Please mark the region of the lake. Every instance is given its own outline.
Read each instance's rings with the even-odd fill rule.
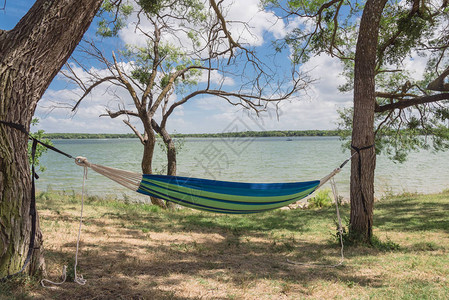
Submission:
[[[267,138],[181,138],[182,147],[178,155],[178,175],[230,181],[257,182],[284,182],[318,180],[327,175],[349,157],[349,151],[342,152],[342,143],[338,137],[293,137],[291,141],[286,138],[271,137]],[[407,161],[402,164],[395,163],[380,155],[377,160],[375,187],[375,195],[378,199],[386,193],[416,192],[421,193],[436,193],[449,188],[449,152],[424,151],[411,153]],[[143,148],[137,139],[115,139],[93,140],[53,140],[56,147],[74,156],[83,156],[93,163],[140,173],[140,165]],[[40,177],[37,181],[37,189],[42,190],[48,189],[81,192],[83,170],[72,160],[48,150],[41,159],[41,163],[47,168],[45,172],[39,173]],[[144,201],[146,197],[131,191],[90,170],[86,186],[89,195],[113,195],[122,199],[126,197],[133,201]],[[350,168],[349,163],[336,178],[339,194],[349,198],[349,186]],[[162,173],[166,159],[161,147],[157,147],[155,155],[155,170]]]

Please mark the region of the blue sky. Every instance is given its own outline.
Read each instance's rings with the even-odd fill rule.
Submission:
[[[209,97],[194,99],[176,110],[168,122],[168,131],[182,133],[202,133],[221,132],[229,130],[237,131],[252,130],[295,130],[318,129],[335,129],[338,118],[337,108],[351,106],[352,94],[340,94],[337,87],[345,81],[340,75],[342,68],[338,61],[324,55],[311,58],[309,62],[302,66],[317,81],[307,89],[307,93],[295,96],[279,105],[278,114],[273,107],[258,117],[253,113],[235,107],[220,99]],[[98,116],[106,111],[107,105],[111,103],[111,95],[107,93],[107,86],[103,85],[96,89],[94,93],[85,99],[75,115],[64,103],[77,100],[78,96],[74,92],[75,87],[70,85],[58,75],[52,83],[40,102],[35,115],[40,118],[40,123],[35,129],[42,129],[48,132],[123,133],[131,132],[120,120]],[[251,22],[254,39],[251,43],[260,53],[265,53],[274,37],[281,37],[292,27],[280,21],[276,21],[270,12],[258,10],[258,0],[248,0],[233,3],[229,10],[227,18],[234,20]],[[0,11],[0,29],[11,29],[32,5],[35,1],[17,1],[7,1],[6,11]],[[115,39],[102,39],[98,45],[107,55],[124,43],[139,43],[139,36],[132,32],[131,27],[127,27],[119,33],[119,37]],[[97,25],[95,20],[86,34],[89,38],[96,38],[95,31]],[[238,80],[229,77],[228,84],[238,90]],[[118,97],[126,98],[126,93],[117,93]]]

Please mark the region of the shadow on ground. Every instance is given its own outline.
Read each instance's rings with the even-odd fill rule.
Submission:
[[[330,285],[338,283],[374,288],[387,288],[389,284],[381,274],[372,274],[359,273],[360,265],[346,263],[336,268],[296,265],[287,262],[287,258],[298,262],[311,263],[335,264],[339,261],[340,247],[331,234],[334,227],[335,211],[331,208],[320,210],[279,211],[247,217],[214,215],[206,213],[139,213],[135,211],[113,211],[102,214],[100,218],[86,217],[86,227],[83,235],[91,237],[80,244],[79,271],[89,282],[83,286],[70,282],[56,289],[38,289],[32,297],[50,299],[218,299],[240,298],[243,292],[256,293],[266,288],[273,290],[273,298],[287,296],[295,298],[307,297],[313,294],[314,283],[323,281]],[[410,198],[404,197],[397,200],[376,203],[375,225],[385,231],[448,230],[449,204],[442,204],[437,201],[421,203]],[[47,250],[47,259],[57,266],[69,261],[73,265],[75,241],[60,246],[59,250]],[[348,261],[367,255],[381,255],[385,253],[369,248],[347,248],[345,254]],[[94,239],[106,225],[105,219],[109,220],[110,239],[99,243]],[[47,221],[61,220],[75,222],[76,217],[67,215],[49,215]],[[349,215],[347,206],[342,209],[343,216]]]

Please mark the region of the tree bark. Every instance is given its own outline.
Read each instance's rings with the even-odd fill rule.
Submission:
[[[81,0],[77,1],[61,0],[37,0],[33,6],[11,31],[0,31],[0,120],[17,123],[29,128],[37,103],[55,76],[73,51],[92,21],[101,4],[102,0]],[[31,219],[29,213],[31,197],[31,190],[30,169],[27,156],[27,135],[17,130],[0,125],[0,278],[19,271],[27,254],[30,237]],[[35,247],[29,270],[33,274],[45,270],[42,252],[42,235],[39,228],[37,228]]]
[[[167,132],[166,128],[158,125],[157,122],[152,119],[151,125],[154,130],[161,136],[166,147],[167,153],[167,175],[176,176],[176,172],[177,172],[176,168],[177,164],[176,157],[176,148],[173,140],[169,133]],[[176,204],[170,201],[166,201],[165,204],[167,209],[174,209],[178,206]]]
[[[143,174],[152,174],[152,163],[154,152],[155,145],[156,141],[154,134],[151,135],[149,134],[147,139],[145,140],[143,145],[144,147],[143,155],[141,163],[141,166]]]
[[[161,128],[161,129],[160,133],[166,146],[167,150],[167,175],[170,175],[175,176],[177,171],[177,164],[176,149],[175,144],[172,138],[166,130],[165,128]]]
[[[156,143],[156,137],[153,130],[150,125],[150,127],[145,127],[146,132],[148,137],[144,142],[143,144],[144,148],[142,160],[141,165],[143,174],[152,174],[152,164],[154,152],[154,150]],[[158,198],[151,196],[151,203],[165,209],[166,207],[164,201]]]
[[[176,150],[175,144],[172,138],[165,128],[165,127],[161,128],[160,129],[160,133],[166,146],[167,150],[167,175],[176,176],[177,171],[176,169],[177,165]],[[172,202],[166,200],[166,204],[167,208],[171,209],[175,209],[176,208],[176,204]]]
[[[361,20],[358,39],[356,47],[354,78],[354,112],[353,121],[352,144],[354,149],[360,149],[358,154],[352,159],[351,168],[351,172],[350,195],[351,199],[350,228],[349,232],[350,236],[354,241],[367,243],[371,243],[373,223],[374,193],[374,174],[376,159],[374,145],[375,78],[376,52],[378,43],[379,25],[382,12],[387,0],[367,0]]]

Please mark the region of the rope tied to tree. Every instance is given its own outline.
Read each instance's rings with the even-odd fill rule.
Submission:
[[[366,198],[364,194],[361,182],[362,170],[362,162],[360,152],[366,150],[373,148],[376,145],[374,144],[363,147],[357,147],[352,144],[351,143],[351,148],[356,151],[355,152],[353,155],[358,154],[358,169],[359,187],[361,195],[363,209],[366,214],[368,214],[367,206],[366,202]]]
[[[92,167],[92,164],[88,161],[86,157],[79,156],[75,158],[75,162],[76,164],[85,168],[90,167]]]
[[[31,260],[34,250],[41,247],[34,247],[35,241],[37,224],[36,196],[35,198],[35,180],[39,178],[35,171],[35,158],[38,141],[37,139],[33,138],[33,141],[31,149],[32,166],[31,173],[31,196],[30,203],[29,214],[31,218],[31,227],[30,240],[27,255],[24,263],[22,267],[18,272],[8,275],[4,278],[0,278],[0,282],[8,280],[24,271]],[[18,130],[30,136],[27,130],[23,125],[9,122],[5,122],[0,120],[0,124],[2,124]]]
[[[32,140],[31,155],[32,160],[31,167],[31,194],[29,214],[31,218],[31,225],[30,240],[26,259],[21,269],[17,272],[0,279],[0,283],[8,280],[24,271],[30,262],[35,249],[39,249],[41,247],[34,247],[35,242],[37,223],[36,197],[35,194],[35,180],[39,178],[35,171],[35,160],[37,145],[40,144],[45,147],[49,149],[65,156],[72,159],[76,159],[71,155],[66,153],[56,148],[33,137],[24,125],[12,122],[9,122],[0,120],[0,124],[4,125],[11,128],[15,129],[27,135],[30,140]],[[65,265],[63,271],[64,280],[65,282],[66,274],[66,269]],[[45,285],[42,283],[43,287]],[[54,282],[48,281],[52,283]],[[84,191],[84,185],[83,188]]]

